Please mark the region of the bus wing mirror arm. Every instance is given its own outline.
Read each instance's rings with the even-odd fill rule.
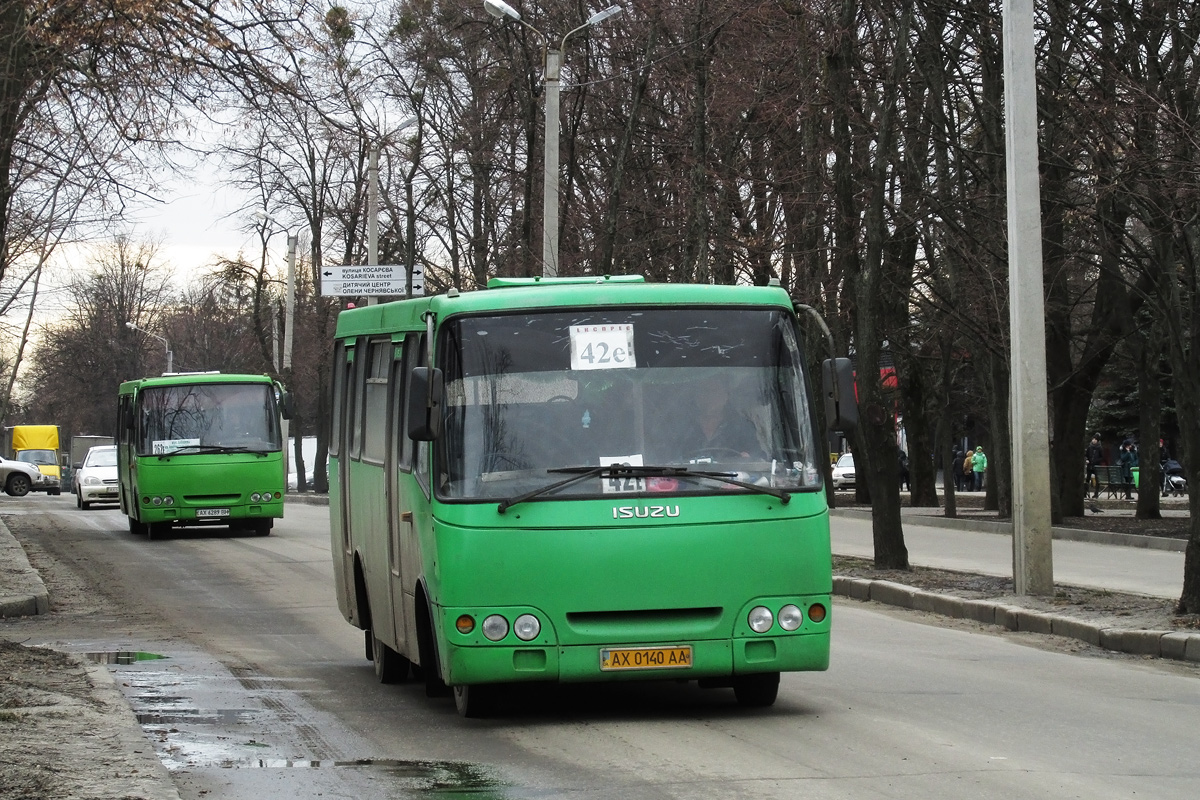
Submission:
[[[442,426],[444,381],[442,370],[428,367],[415,367],[410,374],[408,401],[406,412],[408,422],[407,427],[409,438],[419,441],[431,441],[439,438]]]
[[[825,416],[828,429],[832,431],[841,431],[848,436],[856,429],[858,421],[856,391],[852,362],[847,358],[836,358],[833,337],[831,331],[818,311],[809,305],[793,301],[793,305],[796,310],[805,312],[815,320],[825,337],[831,358],[822,361],[822,384],[825,407]]]

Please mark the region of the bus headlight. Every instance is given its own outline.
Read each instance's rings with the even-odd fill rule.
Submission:
[[[748,617],[748,623],[750,628],[757,633],[764,633],[770,630],[773,623],[773,616],[771,611],[765,607],[758,606],[750,610]]]
[[[507,620],[503,617],[499,615],[491,615],[484,619],[481,630],[486,638],[492,641],[500,641],[507,635],[509,628]]]
[[[514,621],[514,632],[517,637],[523,641],[529,641],[537,637],[540,632],[540,623],[536,616],[529,614],[523,614]]]
[[[164,505],[174,505],[174,500],[173,496],[168,495],[163,498]]]
[[[793,631],[799,628],[803,623],[803,613],[796,605],[788,604],[779,610],[779,624],[782,629],[786,631]]]

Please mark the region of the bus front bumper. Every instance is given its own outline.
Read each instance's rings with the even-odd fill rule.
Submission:
[[[820,671],[828,669],[830,637],[827,631],[809,634],[632,645],[628,647],[585,645],[561,646],[462,646],[450,644],[444,657],[448,667],[447,683],[451,685],[534,681],[575,682],[634,680],[696,680],[766,672]],[[646,666],[629,659],[620,667],[602,668],[605,651],[620,649],[668,653],[666,657],[655,659],[664,664],[682,647],[689,647],[688,664],[677,663],[667,666]]]

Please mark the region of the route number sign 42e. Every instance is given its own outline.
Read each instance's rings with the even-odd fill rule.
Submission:
[[[574,325],[569,328],[571,368],[575,370],[624,369],[636,367],[633,324],[628,323],[611,324]]]

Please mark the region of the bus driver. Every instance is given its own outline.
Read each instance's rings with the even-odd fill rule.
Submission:
[[[707,378],[697,383],[692,396],[694,414],[681,435],[680,450],[685,458],[710,457],[717,459],[730,456],[745,458],[762,455],[755,427],[750,420],[739,412],[735,405],[731,405],[728,381],[720,375]]]

